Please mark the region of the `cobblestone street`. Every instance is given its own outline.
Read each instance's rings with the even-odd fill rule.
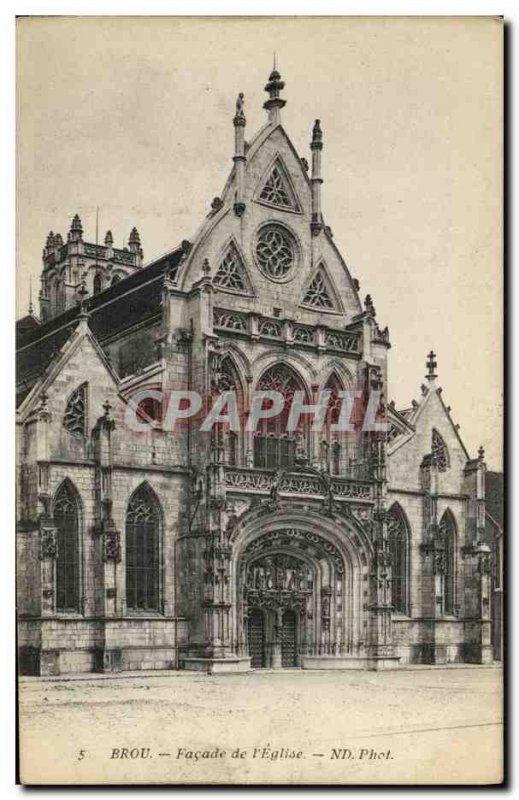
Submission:
[[[244,675],[214,677],[184,672],[124,674],[111,677],[96,675],[50,679],[22,678],[20,684],[21,777],[25,783],[116,783],[120,782],[209,783],[292,783],[499,782],[502,727],[501,670],[495,667],[483,668],[459,666],[447,668],[420,668],[382,673],[364,672],[259,671]]]

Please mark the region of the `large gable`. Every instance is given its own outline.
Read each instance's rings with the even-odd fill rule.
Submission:
[[[452,420],[449,407],[443,402],[442,389],[436,383],[436,376],[429,376],[428,385],[422,385],[422,394],[419,402],[413,401],[411,408],[398,412],[395,408],[390,409],[390,426],[388,452],[391,487],[420,488],[420,468],[427,456],[437,465],[441,489],[451,492],[460,492],[463,470],[469,458],[469,455],[459,433],[459,426]]]
[[[309,159],[300,156],[282,124],[280,112],[286,101],[279,96],[282,81],[275,70],[269,78],[268,90],[271,95],[265,104],[268,114],[268,123],[247,142],[245,136],[246,124],[244,98],[239,96],[234,120],[235,134],[234,164],[221,196],[213,201],[212,209],[193,240],[193,246],[179,280],[180,289],[188,291],[204,273],[204,264],[208,264],[216,288],[234,292],[233,309],[247,311],[257,310],[272,316],[274,308],[282,308],[285,315],[308,323],[342,327],[352,321],[362,310],[356,287],[345,262],[334,244],[331,230],[325,223],[321,209],[321,160],[323,148],[323,133],[318,120],[312,128]],[[222,265],[221,255],[231,241],[235,243],[235,250],[230,260]]]

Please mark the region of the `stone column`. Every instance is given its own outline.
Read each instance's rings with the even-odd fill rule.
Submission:
[[[374,544],[374,554],[371,573],[370,636],[368,650],[369,664],[372,669],[383,669],[394,665],[392,637],[392,591],[391,558],[389,550],[387,528],[387,481],[385,433],[381,432],[367,433],[370,438],[370,470],[373,482],[374,496],[373,526]],[[368,365],[366,372],[366,385],[368,390],[379,391],[383,390],[379,368]]]
[[[491,548],[483,541],[485,532],[485,478],[486,466],[484,462],[484,452],[481,447],[478,458],[467,461],[464,472],[464,482],[466,491],[469,496],[467,507],[466,543],[462,551],[465,562],[464,609],[464,655],[465,661],[472,663],[491,663],[493,659],[491,640]]]
[[[245,167],[246,161],[245,150],[244,133],[246,122],[244,111],[244,96],[242,92],[238,96],[236,104],[236,113],[233,122],[235,130],[235,146],[233,160],[235,165],[236,185],[236,190],[234,206],[234,211],[237,216],[241,217],[245,210],[244,194],[245,174]]]
[[[121,601],[117,593],[117,566],[121,561],[121,552],[120,533],[117,529],[112,516],[112,464],[111,439],[115,424],[110,403],[106,401],[104,405],[104,414],[98,420],[93,432],[94,456],[96,463],[96,503],[98,540],[97,545],[96,584],[95,588],[96,598],[96,614],[104,619],[104,626],[96,648],[95,671],[108,672],[120,670],[122,661],[121,649],[112,645],[112,632],[109,621],[121,615]]]
[[[322,136],[322,131],[320,125],[320,120],[315,120],[312,135],[312,140],[310,146],[312,154],[312,171],[311,175],[312,197],[312,208],[311,231],[314,236],[318,235],[322,228],[321,193],[322,178],[321,173],[321,155],[323,147]]]

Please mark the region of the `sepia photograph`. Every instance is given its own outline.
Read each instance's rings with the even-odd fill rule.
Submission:
[[[16,19],[16,592],[19,782],[26,785],[500,785],[503,780],[504,553],[503,366],[503,18],[495,16],[435,17],[278,17],[24,16]]]

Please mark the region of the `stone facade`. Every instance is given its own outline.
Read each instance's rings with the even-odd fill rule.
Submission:
[[[384,405],[390,333],[378,323],[370,296],[364,302],[321,214],[323,131],[316,120],[310,143],[311,167],[296,152],[281,123],[283,81],[275,70],[266,84],[268,123],[247,142],[243,95],[236,104],[234,167],[194,239],[144,268],[137,231],[132,231],[129,250],[115,251],[110,234],[102,247],[84,244],[80,220],[75,216],[66,246],[51,233],[44,252],[40,320],[32,314],[20,321],[18,347],[18,592],[20,667],[23,672],[48,675],[66,672],[185,668],[213,672],[246,670],[252,667],[383,668],[410,663],[487,662],[492,659],[490,595],[491,548],[485,541],[485,466],[482,452],[471,460],[443,401],[431,354],[420,402],[403,411]],[[268,427],[262,431],[200,430],[200,420],[185,420],[171,433],[163,423],[167,407],[152,394],[183,388],[197,391],[206,401],[230,386],[237,392],[243,424],[255,389],[281,385],[302,391],[308,404],[324,389],[357,391],[361,400],[374,391],[382,393],[376,412],[389,420],[389,433],[355,429],[345,435],[304,429],[292,437]],[[146,399],[139,409],[142,431],[127,425],[127,411],[138,391]]]

